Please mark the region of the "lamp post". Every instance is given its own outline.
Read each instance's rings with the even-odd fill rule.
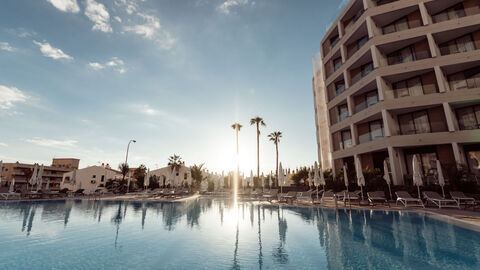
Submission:
[[[126,155],[126,157],[124,165],[127,165],[128,157],[130,143],[136,143],[136,140],[132,140],[134,139],[130,140],[127,146]],[[122,171],[123,178],[122,179],[122,183],[125,179],[125,173],[124,175]],[[127,188],[128,190],[128,187]]]

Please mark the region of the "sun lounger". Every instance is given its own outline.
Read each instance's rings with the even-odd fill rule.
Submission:
[[[340,192],[335,193],[335,198],[336,196],[337,201],[343,201],[345,194],[346,191],[347,193],[347,190],[343,190]]]
[[[452,207],[461,209],[460,208],[460,204],[456,200],[450,199],[446,199],[440,196],[437,192],[429,191],[425,191],[424,190],[423,195],[426,200],[428,205],[429,201],[440,208],[445,207]]]
[[[386,198],[385,193],[382,191],[376,191],[374,192],[367,192],[368,202],[369,200],[370,204],[374,206],[377,202],[382,204],[387,205],[390,207],[390,205],[387,199]]]
[[[453,200],[458,201],[456,202],[460,205],[465,205],[465,208],[470,207],[475,207],[479,205],[480,203],[475,198],[466,196],[463,192],[455,191],[451,191],[450,194]]]
[[[329,191],[325,191],[322,195],[322,197],[321,202],[324,203],[326,201],[335,201],[337,197],[336,197],[334,192],[330,190]]]
[[[18,198],[18,200],[21,196],[21,194],[20,193],[12,192],[6,192],[4,193],[0,193],[0,197],[4,199],[4,200],[8,200],[10,198]]]
[[[346,191],[344,192],[343,201],[345,206],[346,206],[348,202],[351,205],[352,202],[357,202],[360,206],[361,197],[359,195],[359,191],[351,192],[346,192]]]
[[[298,193],[294,191],[290,191],[285,194],[286,193],[279,194],[278,198],[279,202],[293,202],[296,198],[297,194]]]
[[[278,189],[272,189],[267,193],[263,194],[263,198],[269,201],[273,201],[271,200],[277,199],[278,195]]]
[[[403,204],[405,207],[412,206],[422,206],[423,208],[425,207],[421,199],[412,197],[408,192],[404,191],[399,191],[395,192],[395,193],[397,197],[396,204],[397,206],[399,202]],[[411,204],[413,203],[414,205]]]
[[[297,194],[297,201],[302,202],[314,203],[313,202],[312,196],[314,191],[313,190],[309,190],[309,191],[298,193]]]

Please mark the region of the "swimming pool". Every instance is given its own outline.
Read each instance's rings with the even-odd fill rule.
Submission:
[[[241,202],[234,204],[231,200],[200,198],[182,203],[110,201],[80,201],[10,202],[0,203],[0,269],[480,269],[480,233],[472,231],[411,212],[383,211],[357,211],[263,205],[255,202]]]

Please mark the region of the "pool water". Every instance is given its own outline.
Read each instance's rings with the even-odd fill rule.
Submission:
[[[266,205],[253,202],[234,202],[228,199],[199,199],[176,203],[158,202],[90,201],[0,202],[0,269],[457,269],[480,269],[480,233],[462,228],[411,212],[385,211],[336,210],[311,207],[304,208]]]

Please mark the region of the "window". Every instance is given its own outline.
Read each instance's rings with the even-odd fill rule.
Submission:
[[[362,64],[361,71],[362,77],[364,77],[370,73],[372,70],[373,72],[373,64],[371,61],[370,63],[363,65]]]
[[[367,43],[369,39],[368,36],[364,36],[364,37],[358,40],[357,43],[357,50],[358,50],[362,47]]]
[[[96,178],[96,175],[93,175],[92,178]]]
[[[480,87],[480,67],[476,67],[471,69],[451,75],[450,75],[448,79],[450,84],[451,90],[459,90],[475,88]]]
[[[184,180],[186,180],[188,175],[187,173],[184,173]]]
[[[348,110],[348,106],[345,104],[338,106],[338,122],[340,122],[347,118],[349,115]]]
[[[363,110],[379,102],[377,90],[376,88],[375,90],[368,92],[360,96],[355,97],[355,99],[358,99],[362,101],[359,103],[356,102],[357,105],[355,107],[355,112],[358,112]]]
[[[340,57],[335,59],[333,61],[334,68],[334,71],[337,71],[342,65],[342,60]]]
[[[101,182],[104,182],[105,178],[105,176],[103,174],[101,177]]]
[[[414,51],[413,46],[409,46],[404,48],[397,51],[391,53],[387,55],[389,65],[393,65],[403,63],[414,61]]]
[[[462,130],[467,130],[476,129],[480,128],[480,105],[475,105],[477,106],[471,106],[459,109],[456,111],[459,124],[459,128]]]
[[[374,140],[384,137],[383,124],[381,120],[376,120],[378,121],[373,121],[369,123],[371,140],[373,141]]]
[[[405,30],[409,29],[408,20],[407,16],[405,16],[395,21],[390,24],[383,27],[383,34],[387,34]]]
[[[449,20],[465,17],[466,15],[464,8],[462,3],[459,3],[436,14],[432,16],[434,22],[437,23]]]
[[[398,120],[400,125],[400,130],[402,135],[418,134],[425,133],[430,133],[431,130],[427,111],[419,111],[417,112],[409,113],[398,116]]]
[[[464,52],[472,51],[476,49],[473,39],[472,35],[468,33],[468,35],[463,36],[445,43],[439,45],[440,49],[442,55],[446,55]]]
[[[333,37],[330,39],[331,48],[335,47],[335,46],[339,41],[340,40],[338,35]]]
[[[342,149],[346,149],[352,146],[352,139],[350,130],[345,130],[347,131],[343,131],[340,133],[341,137],[341,143],[340,148]]]
[[[345,85],[344,81],[340,81],[340,82],[335,83],[335,96],[337,96],[344,92],[345,90]]]
[[[425,176],[429,174],[432,174],[436,167],[437,154],[433,150],[433,152],[414,153],[410,153],[406,154],[406,159],[408,170],[411,174],[413,174],[413,170],[412,166],[413,160],[413,156],[416,154],[422,170],[423,175]]]
[[[358,14],[355,14],[352,20],[354,21],[352,22],[356,22],[363,14],[365,10],[363,9],[360,10],[356,13]]]
[[[376,140],[377,139],[382,138],[384,137],[383,124],[382,120],[377,120],[366,123],[357,126],[358,135],[359,143],[363,143]]]
[[[395,98],[399,98],[409,96],[419,96],[424,94],[423,89],[422,80],[421,82],[421,77],[417,76],[419,77],[414,77],[406,80],[395,83],[392,85],[394,92],[394,96]]]

